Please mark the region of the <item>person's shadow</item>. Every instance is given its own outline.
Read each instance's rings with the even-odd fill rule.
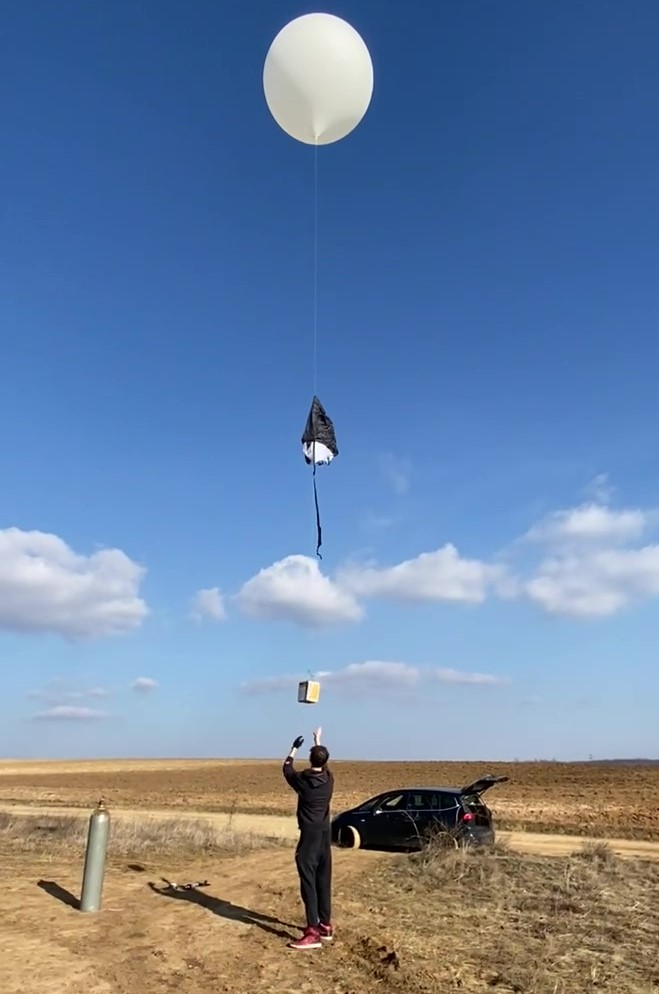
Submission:
[[[300,931],[299,927],[290,923],[284,922],[277,918],[254,911],[228,901],[209,895],[198,889],[177,890],[169,886],[161,888],[149,881],[148,887],[155,893],[161,896],[191,902],[224,919],[255,926],[277,937],[287,939],[295,938],[283,929],[293,929]]]

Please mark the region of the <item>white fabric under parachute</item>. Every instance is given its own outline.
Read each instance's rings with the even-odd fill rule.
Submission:
[[[303,453],[306,460],[310,463],[314,463],[317,465],[328,465],[333,460],[334,455],[327,446],[320,442],[316,441],[317,442],[303,443]]]

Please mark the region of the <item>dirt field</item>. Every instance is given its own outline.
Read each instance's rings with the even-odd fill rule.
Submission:
[[[0,989],[3,994],[119,994],[175,992],[188,994],[371,994],[379,990],[396,994],[486,994],[651,994],[659,990],[655,948],[659,925],[659,863],[618,859],[602,844],[563,858],[523,855],[502,849],[488,854],[431,852],[419,857],[348,851],[335,852],[334,918],[338,934],[334,945],[312,953],[289,952],[285,942],[299,934],[300,908],[291,840],[269,841],[191,818],[117,817],[113,823],[111,852],[101,914],[83,915],[77,910],[86,818],[60,815],[54,818],[0,816]],[[164,892],[164,880],[208,880],[210,886],[182,893]]]
[[[511,764],[469,763],[337,763],[333,765],[337,783],[334,806],[335,811],[390,787],[405,785],[462,785],[487,772],[510,776],[510,782],[493,788],[486,796],[500,829],[659,841],[659,765],[516,763]],[[291,814],[294,799],[284,787],[278,762],[226,761],[134,761],[71,763],[0,762],[0,803],[91,807],[101,795],[114,808],[226,811],[266,814]]]

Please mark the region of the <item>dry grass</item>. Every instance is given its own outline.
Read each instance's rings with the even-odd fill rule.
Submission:
[[[298,932],[301,910],[292,846],[211,826],[205,820],[147,817],[140,821],[114,816],[102,919],[75,914],[88,817],[0,816],[0,887],[6,912],[0,932],[0,989],[3,993],[70,994],[161,994],[165,991],[271,994],[368,994],[378,991],[393,994],[659,994],[656,938],[659,932],[659,864],[618,859],[605,844],[593,840],[567,858],[525,856],[499,845],[493,851],[447,849],[440,838],[418,855],[406,856],[346,850],[335,850],[334,899],[337,940],[333,947],[303,956],[288,953],[284,944]],[[210,880],[209,887],[183,892],[155,892],[163,879],[190,880]],[[37,880],[37,867],[49,878]]]
[[[277,845],[277,840],[250,833],[234,831],[231,827],[219,828],[203,820],[173,819],[168,820],[115,818],[112,822],[109,850],[110,857],[143,859],[152,856],[214,856],[220,854],[242,854]],[[85,848],[88,828],[88,816],[60,816],[14,815],[0,811],[0,853],[51,853],[55,855],[82,854]]]
[[[362,885],[370,917],[386,928],[387,941],[378,948],[366,938],[363,953],[380,957],[380,972],[390,975],[392,987],[428,994],[454,990],[478,994],[489,990],[509,994],[648,994],[659,990],[659,965],[656,954],[656,938],[659,933],[659,866],[648,862],[619,860],[603,843],[590,843],[568,858],[536,857],[516,854],[499,845],[493,850],[451,850],[433,845],[423,853],[377,865]],[[373,894],[377,894],[378,907],[372,908]]]
[[[524,763],[362,762],[333,762],[336,781],[334,809],[338,811],[380,791],[407,785],[462,785],[487,772],[510,776],[510,782],[493,788],[485,797],[493,809],[499,828],[591,836],[659,840],[659,765]],[[0,763],[0,801],[30,804],[91,807],[101,794],[113,809],[120,807],[150,809],[166,808],[197,811],[229,811],[265,814],[291,814],[294,810],[293,798],[282,782],[280,763],[272,761],[165,761],[159,762],[39,763]]]

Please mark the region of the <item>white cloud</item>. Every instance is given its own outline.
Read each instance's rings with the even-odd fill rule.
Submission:
[[[506,685],[510,683],[509,677],[500,677],[490,674],[475,672],[469,672],[459,671],[452,669],[443,669],[439,668],[431,671],[431,677],[441,683],[465,685],[480,685],[485,686]]]
[[[489,686],[504,685],[510,682],[508,678],[487,674],[428,666],[421,667],[394,661],[366,661],[361,663],[354,663],[333,671],[322,671],[316,674],[323,690],[327,688],[343,692],[363,690],[373,693],[392,692],[401,692],[419,688],[423,682],[471,686]],[[250,694],[268,694],[291,690],[302,678],[294,675],[281,675],[247,682],[242,685],[243,692]]]
[[[145,570],[119,549],[105,549],[88,556],[77,554],[58,536],[48,533],[8,528],[0,532],[0,629],[21,633],[53,633],[72,639],[105,636],[129,632],[140,626],[148,612],[146,604],[138,595]]]
[[[383,689],[401,689],[408,688],[418,685],[420,674],[419,668],[402,662],[374,661],[369,660],[361,663],[353,663],[339,670],[326,672],[318,675],[324,686],[348,689],[360,686],[364,688]]]
[[[149,677],[137,677],[130,686],[134,691],[142,693],[148,693],[156,690],[159,686],[158,682],[154,679]]]
[[[529,598],[541,606],[547,613],[575,618],[593,618],[613,615],[634,602],[659,596],[659,545],[650,545],[640,549],[603,549],[576,555],[548,558],[541,563],[536,574],[526,585],[526,592]]]
[[[650,522],[650,514],[639,509],[623,510],[613,510],[604,504],[590,503],[570,509],[555,512],[529,530],[526,537],[530,540],[560,545],[589,542],[594,543],[623,543],[637,539],[646,531]]]
[[[390,453],[385,453],[380,458],[380,469],[382,474],[397,495],[401,496],[409,492],[411,483],[411,473],[412,469],[410,460],[405,458],[398,457]]]
[[[222,621],[226,620],[226,610],[223,598],[218,587],[199,590],[195,596],[192,607],[191,616],[194,620],[199,621],[206,619],[216,621]]]
[[[613,509],[604,501],[592,501],[548,516],[527,532],[526,539],[544,544],[545,554],[520,585],[520,592],[548,614],[576,619],[599,618],[611,616],[636,603],[659,596],[659,544],[647,544],[638,548],[638,540],[646,536],[658,523],[656,509],[625,508]],[[600,477],[595,482],[602,492],[608,484],[608,478]]]
[[[350,592],[345,590],[321,573],[317,561],[303,555],[291,555],[263,570],[246,582],[236,597],[240,609],[247,615],[264,620],[281,620],[290,621],[306,627],[320,627],[334,624],[356,622],[362,618],[363,610]]]
[[[643,600],[659,596],[659,544],[648,544],[648,534],[659,525],[658,509],[613,508],[606,502],[591,501],[547,515],[504,549],[494,562],[462,557],[452,543],[387,567],[370,561],[346,563],[331,578],[321,573],[317,561],[305,556],[290,556],[262,571],[245,584],[236,599],[244,613],[261,619],[283,619],[311,627],[358,621],[364,617],[362,602],[374,597],[406,603],[447,603],[482,604],[489,595],[506,601],[529,600],[548,614],[578,618],[605,617]],[[595,484],[602,492],[606,481],[600,478]],[[637,547],[641,538],[647,544]]]
[[[89,708],[63,705],[59,705],[38,713],[33,716],[33,720],[44,721],[93,721],[106,719],[111,716],[105,712]]]
[[[491,565],[480,561],[462,558],[451,543],[431,552],[423,553],[414,558],[390,567],[348,567],[341,571],[338,577],[339,584],[359,597],[382,597],[393,598],[403,601],[481,603],[485,598],[489,588],[505,578],[504,567]]]

